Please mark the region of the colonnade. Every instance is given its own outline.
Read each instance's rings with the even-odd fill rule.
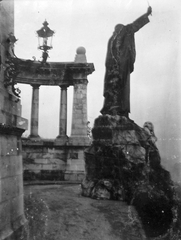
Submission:
[[[73,106],[72,117],[71,136],[69,137],[76,137],[78,138],[83,137],[87,137],[87,84],[88,82],[86,78],[82,79],[77,78],[74,82]],[[39,119],[39,94],[40,86],[42,85],[36,84],[32,84],[32,94],[31,113],[31,117],[30,134],[29,138],[33,139],[34,138],[40,138],[39,133],[38,135]],[[59,122],[59,132],[57,138],[58,139],[67,138],[67,91],[68,85],[62,85],[64,86],[59,86],[60,88],[60,99]]]
[[[87,87],[88,81],[86,77],[94,71],[94,67],[93,63],[87,63],[86,56],[86,51],[84,47],[80,47],[76,50],[76,54],[74,62],[50,62],[45,65],[39,62],[24,61],[18,62],[20,71],[16,79],[16,83],[20,83],[27,84],[32,86],[31,120],[30,131],[29,139],[41,139],[38,133],[39,121],[39,90],[41,86],[60,86],[60,101],[59,124],[59,131],[58,135],[56,139],[61,146],[63,138],[65,144],[67,137],[67,89],[70,85],[74,87],[73,104],[72,118],[71,135],[69,139],[69,143],[74,145],[78,144],[83,146],[86,142],[88,137],[87,136]]]

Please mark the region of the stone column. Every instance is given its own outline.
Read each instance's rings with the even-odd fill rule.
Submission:
[[[79,79],[74,80],[74,88],[73,105],[72,120],[71,137],[75,142],[75,143],[79,144],[79,142],[84,143],[85,145],[89,143],[89,140],[87,134],[87,84],[88,82],[86,77],[82,78],[81,77],[82,73],[78,76],[82,79],[77,80]]]
[[[38,131],[38,126],[39,110],[39,86],[41,85],[32,85],[32,98],[31,115],[31,123],[30,136],[28,137],[33,138],[39,138]]]
[[[67,86],[65,86],[61,87],[61,89],[60,103],[60,107],[59,124],[59,134],[57,138],[65,138],[63,137],[67,138],[67,110]]]
[[[90,140],[87,134],[87,83],[88,85],[87,76],[95,70],[93,64],[87,64],[86,54],[85,56],[86,51],[84,47],[79,47],[76,52],[76,54],[73,67],[70,72],[71,75],[68,75],[72,78],[70,80],[74,87],[74,89],[72,119],[71,135],[68,142],[69,146],[69,151],[67,155],[66,171],[64,176],[65,180],[76,180],[80,181],[84,178],[85,174],[85,169],[84,152],[86,147],[90,146]]]

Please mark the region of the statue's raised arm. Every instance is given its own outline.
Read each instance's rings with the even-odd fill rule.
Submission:
[[[149,20],[148,16],[152,14],[152,8],[149,6],[146,13],[137,19],[131,24],[134,32],[136,32],[146,24],[150,21]]]
[[[104,105],[101,111],[102,114],[116,115],[115,114],[124,116],[128,117],[130,110],[130,75],[134,69],[134,64],[136,55],[135,46],[134,33],[147,24],[149,20],[148,16],[152,13],[152,8],[148,6],[147,12],[132,23],[127,25],[120,24],[116,25],[113,34],[109,40],[108,44],[106,60],[105,67],[106,65],[106,70],[104,82]]]

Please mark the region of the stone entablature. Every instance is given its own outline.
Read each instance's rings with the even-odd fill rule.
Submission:
[[[77,77],[77,75],[81,74],[81,79],[87,78],[87,75],[91,74],[94,70],[94,66],[93,63],[85,63],[63,62],[49,62],[45,64],[43,64],[40,62],[33,61],[29,60],[25,60],[15,59],[14,60],[17,64],[19,73],[15,81],[16,83],[20,83],[33,85],[35,84],[39,85],[58,86],[73,86],[74,84],[74,79],[78,78]]]
[[[16,83],[28,84],[32,86],[32,96],[31,117],[31,121],[30,138],[40,138],[38,133],[39,113],[39,92],[41,85],[54,86],[59,86],[61,94],[60,101],[59,128],[59,132],[57,138],[59,138],[60,142],[65,142],[67,137],[67,88],[70,86],[74,86],[73,112],[72,119],[72,134],[71,132],[72,141],[76,142],[76,141],[80,142],[80,139],[76,139],[82,137],[84,143],[86,137],[88,142],[87,131],[87,82],[88,84],[87,76],[94,71],[94,67],[93,63],[86,63],[85,49],[82,47],[77,49],[77,54],[74,62],[49,62],[45,63],[34,61],[15,58],[12,59],[13,63],[16,67],[15,68],[18,73],[14,81]]]

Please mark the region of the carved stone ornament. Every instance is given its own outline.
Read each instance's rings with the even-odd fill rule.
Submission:
[[[10,32],[9,36],[5,42],[4,45],[6,49],[6,58],[4,68],[4,84],[5,88],[11,87],[10,89],[13,95],[16,97],[20,98],[20,92],[21,92],[19,88],[15,88],[15,80],[18,74],[19,74],[18,67],[18,62],[20,61],[17,61],[18,59],[15,54],[14,51],[14,44],[17,40],[13,34],[11,33]]]
[[[3,123],[0,123],[0,134],[13,135],[20,137],[21,137],[23,133],[25,130],[26,129],[17,128],[19,127],[14,127],[14,126]]]
[[[16,82],[15,84],[15,80],[18,74],[20,73],[18,69],[18,65],[17,61],[13,61],[16,59],[12,57],[8,57],[5,62],[4,80],[4,85],[6,88],[10,86],[11,86],[12,93],[17,97],[20,98],[20,94],[21,92],[19,88],[15,88]]]

